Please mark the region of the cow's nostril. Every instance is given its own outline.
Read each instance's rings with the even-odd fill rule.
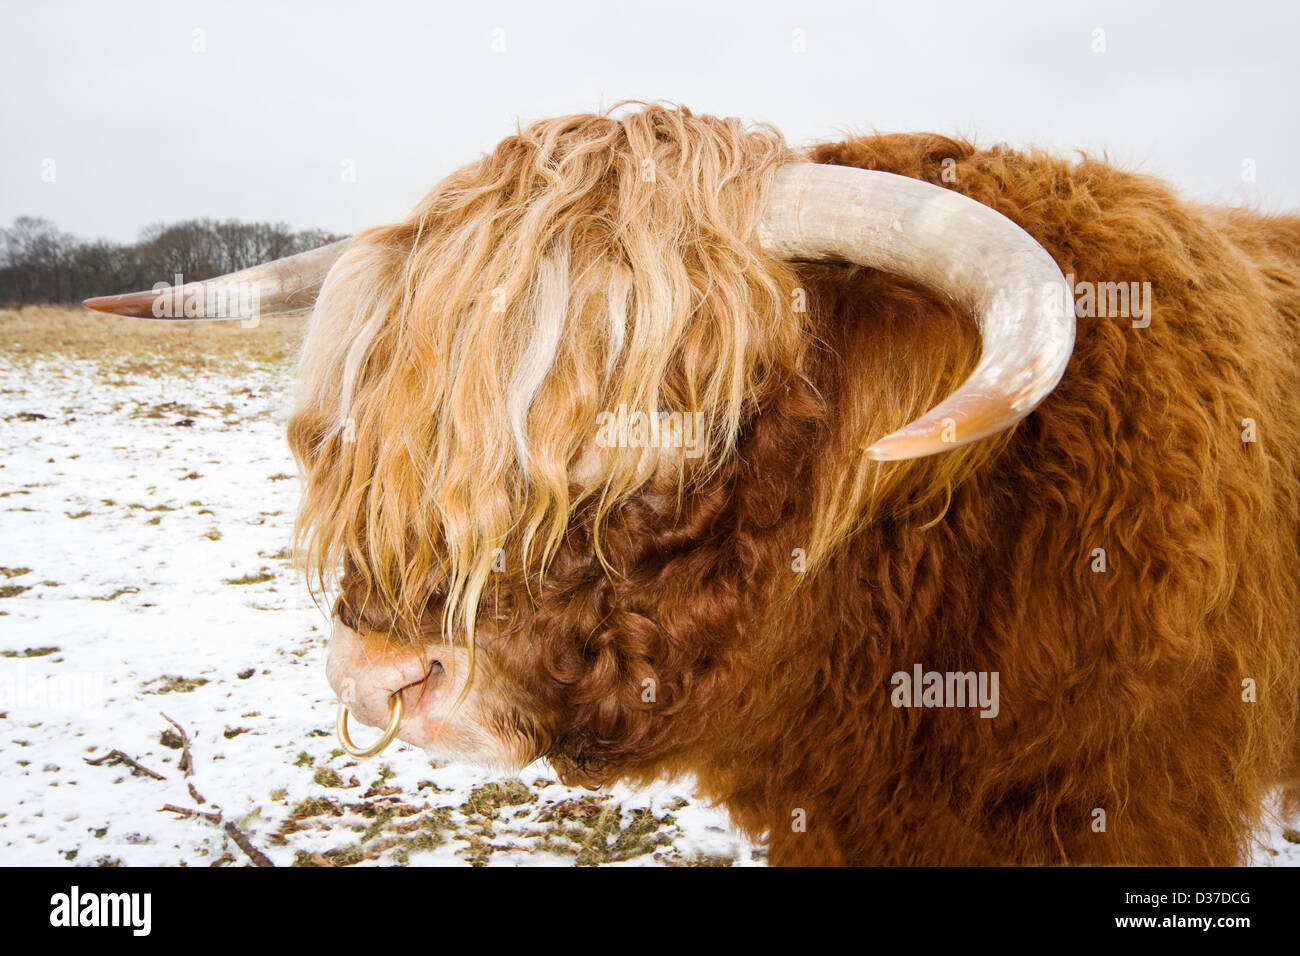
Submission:
[[[444,673],[444,668],[440,661],[434,660],[429,669],[427,679],[438,677]]]
[[[336,602],[334,610],[334,616],[343,626],[351,630],[357,630],[357,620],[351,609],[346,603],[341,595]]]

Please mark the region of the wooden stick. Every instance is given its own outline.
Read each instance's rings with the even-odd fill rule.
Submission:
[[[93,766],[99,766],[109,761],[125,763],[132,768],[133,772],[139,772],[158,780],[165,780],[165,777],[140,764],[119,750],[114,749],[104,756],[96,759],[85,759],[86,763]]]
[[[179,724],[164,713],[159,713],[174,727],[181,737],[183,750],[182,757],[179,763],[179,768],[184,772],[184,776],[189,777],[193,771],[193,764],[190,747],[190,740],[186,732]]]
[[[250,859],[257,867],[274,867],[274,863],[254,845],[247,835],[232,821],[226,821],[222,829]],[[127,763],[133,771],[137,771],[159,780],[166,780],[163,776],[140,764],[119,750],[114,749],[103,757],[84,760],[88,765],[99,766],[110,761]],[[159,812],[173,812],[184,818],[202,818],[217,825],[222,823],[222,814],[220,810],[213,812],[180,807],[167,803]],[[181,735],[183,751],[179,765],[187,778],[193,772],[189,736],[180,725],[165,714],[161,714]],[[191,782],[187,784],[190,794],[198,803],[206,803]]]
[[[159,812],[172,812],[186,818],[192,818],[199,817],[207,820],[213,823],[221,823],[222,819],[222,812],[210,812],[187,808],[179,807],[171,804],[167,804],[161,808]]]
[[[254,846],[246,834],[232,821],[227,821],[224,825],[224,830],[239,847],[253,862],[257,867],[274,867],[274,863]]]

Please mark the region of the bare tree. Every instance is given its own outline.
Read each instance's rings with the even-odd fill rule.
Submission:
[[[106,240],[83,241],[61,232],[49,220],[21,216],[8,228],[0,228],[0,303],[13,305],[37,302],[74,302],[91,296],[146,289],[159,282],[172,283],[179,274],[185,282],[201,280],[327,244],[343,237],[323,230],[294,231],[286,224],[229,220],[195,219],[148,225],[134,244],[121,244]]]

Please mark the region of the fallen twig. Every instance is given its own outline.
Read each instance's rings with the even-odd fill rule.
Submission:
[[[175,721],[163,712],[159,714],[172,725],[180,735],[182,742],[182,756],[178,765],[186,777],[190,776],[193,771],[193,765],[190,747],[190,740],[185,730]]]
[[[223,815],[219,807],[216,811],[207,811],[166,804],[158,811],[178,814],[182,818],[200,818],[217,825],[222,825],[223,830],[249,858],[257,867],[274,867],[274,863],[254,845],[248,836],[232,821],[221,822]],[[121,751],[114,749],[102,757],[84,760],[89,765],[98,766],[108,763],[125,763],[135,772],[141,773],[158,780],[166,780],[164,776],[142,765]],[[160,714],[179,732],[182,742],[182,755],[179,766],[187,778],[194,770],[188,734],[180,725],[165,714]],[[196,802],[203,804],[207,803],[191,782],[187,782],[187,789]]]
[[[253,862],[257,867],[274,867],[274,863],[264,854],[253,845],[247,835],[232,821],[227,821],[224,825],[224,830],[239,847]]]
[[[194,766],[192,753],[190,747],[190,739],[186,731],[181,725],[164,713],[159,714],[172,725],[180,736],[182,743],[182,756],[178,765],[186,777],[192,776]],[[187,781],[187,788],[192,798],[199,804],[207,804],[206,800],[197,790],[192,781]],[[220,822],[220,812],[218,812],[213,822]]]
[[[93,759],[85,759],[86,763],[93,766],[100,766],[107,762],[118,763],[124,763],[131,767],[133,772],[139,772],[158,780],[166,780],[164,776],[142,765],[119,750],[115,749],[102,757]]]
[[[221,823],[222,819],[222,815],[220,811],[212,812],[180,807],[171,804],[167,804],[160,808],[160,812],[172,812],[186,818],[200,817],[214,823]]]

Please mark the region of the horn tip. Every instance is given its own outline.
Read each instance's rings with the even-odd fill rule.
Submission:
[[[884,439],[866,447],[863,452],[864,457],[879,462],[901,460],[912,457],[892,450]]]
[[[887,435],[864,448],[862,453],[869,459],[883,462],[915,459],[950,450],[957,446],[951,442],[946,442],[927,434],[910,433],[905,430]]]
[[[94,297],[83,300],[81,305],[88,310],[103,314],[142,318],[153,318],[153,303],[156,296],[152,293],[134,294]]]

